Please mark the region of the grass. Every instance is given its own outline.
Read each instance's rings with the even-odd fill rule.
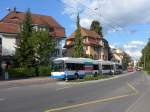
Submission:
[[[112,75],[99,75],[95,77],[92,75],[88,75],[86,76],[82,79],[70,80],[68,81],[71,82],[82,82],[95,80],[99,80],[109,78],[114,76]]]
[[[150,68],[148,68],[143,71],[146,71],[149,76],[150,74]]]
[[[148,75],[150,75],[150,71],[147,71]]]

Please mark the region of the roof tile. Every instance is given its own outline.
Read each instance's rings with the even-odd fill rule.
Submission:
[[[23,22],[25,15],[25,13],[23,12],[11,12],[1,20],[0,25],[0,32],[11,33],[19,33],[20,24]],[[50,16],[43,15],[37,14],[33,14],[31,15],[33,24],[44,25],[48,25],[50,27],[54,28],[54,33],[52,34],[56,34],[53,36],[60,37],[65,37],[65,29],[55,20]]]

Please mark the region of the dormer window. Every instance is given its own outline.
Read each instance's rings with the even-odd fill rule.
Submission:
[[[37,31],[45,31],[49,28],[45,25],[40,25],[37,24],[33,25],[33,28]]]
[[[16,17],[13,17],[10,19],[14,20],[18,20],[20,18]]]
[[[49,28],[49,32],[54,32],[54,28],[50,27]]]

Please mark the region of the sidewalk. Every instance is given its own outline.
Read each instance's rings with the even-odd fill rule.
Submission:
[[[39,84],[44,84],[52,82],[56,81],[55,80],[48,77],[38,77],[34,78],[24,79],[12,80],[4,81],[0,81],[0,89],[3,88],[17,87],[20,86],[32,85]]]

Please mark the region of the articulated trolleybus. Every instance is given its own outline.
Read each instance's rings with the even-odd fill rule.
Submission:
[[[54,60],[53,61],[52,68],[51,77],[54,78],[64,79],[68,78],[66,79],[82,78],[87,74],[96,74],[94,75],[98,74],[99,70],[98,62],[95,61],[91,59],[87,58],[74,58],[68,57],[64,57],[62,58],[58,58]]]
[[[84,76],[89,74],[90,75],[94,75],[96,76],[98,74],[118,74],[122,72],[122,67],[119,66],[122,66],[110,61],[94,60],[87,58],[74,58],[68,57],[64,57],[62,58],[58,58],[54,60],[53,60],[51,76],[52,78],[67,79],[83,78]]]

